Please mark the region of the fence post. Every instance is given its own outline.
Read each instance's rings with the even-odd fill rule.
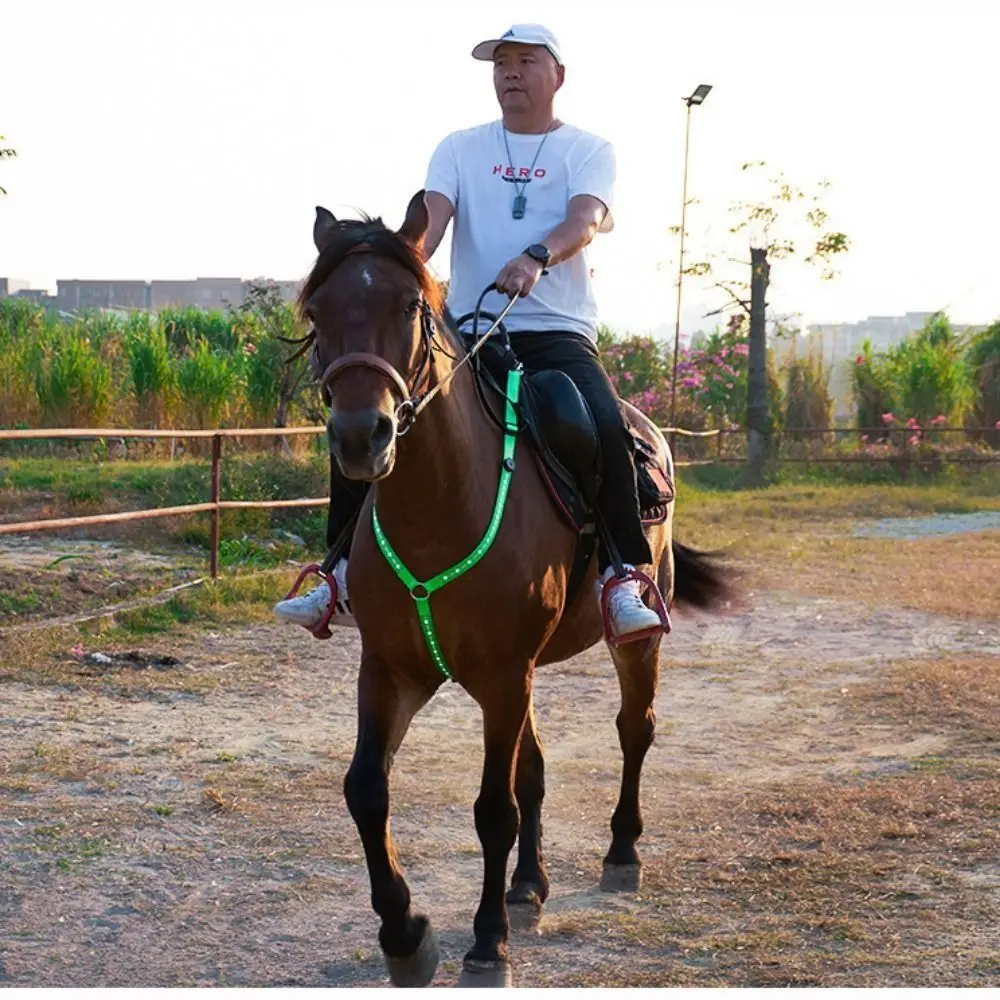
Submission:
[[[216,579],[218,574],[221,510],[218,505],[220,500],[221,458],[222,436],[216,433],[212,439],[211,492],[210,500],[215,506],[212,513],[210,552],[210,575],[212,579]]]

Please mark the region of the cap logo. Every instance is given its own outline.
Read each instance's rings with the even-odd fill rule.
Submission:
[[[501,37],[503,38],[512,37],[514,36],[514,32],[513,29],[509,29],[508,31],[504,33]]]

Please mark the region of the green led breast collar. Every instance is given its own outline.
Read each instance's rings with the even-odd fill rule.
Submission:
[[[434,664],[447,679],[453,679],[440,647],[430,605],[430,595],[465,573],[480,561],[491,547],[499,531],[514,469],[514,454],[518,428],[515,407],[519,397],[521,378],[520,368],[508,372],[506,391],[505,428],[500,478],[492,516],[483,538],[470,554],[450,568],[423,582],[417,580],[403,563],[390,544],[378,519],[376,505],[372,504],[372,523],[376,540],[382,554],[415,601],[422,631]]]

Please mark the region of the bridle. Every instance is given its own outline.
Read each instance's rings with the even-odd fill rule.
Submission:
[[[319,381],[320,389],[324,402],[329,406],[332,401],[331,387],[334,381],[350,369],[361,368],[376,372],[386,380],[400,399],[395,411],[398,436],[404,435],[410,430],[419,414],[431,401],[455,376],[461,368],[472,360],[489,337],[502,325],[502,321],[520,296],[516,293],[484,334],[475,342],[466,355],[445,378],[430,388],[419,392],[417,387],[429,381],[436,332],[431,307],[425,298],[420,303],[421,338],[423,345],[423,358],[413,378],[412,388],[398,370],[381,356],[368,352],[351,352],[336,359],[326,367]],[[472,317],[474,338],[477,334],[482,303],[488,292],[496,290],[496,284],[491,284],[481,294]],[[350,250],[346,256],[358,253],[374,253],[370,244],[362,243]]]
[[[413,379],[412,388],[395,367],[379,355],[368,352],[351,352],[336,359],[327,366],[319,380],[320,391],[326,405],[330,406],[332,402],[332,383],[351,368],[363,368],[376,372],[388,382],[399,400],[395,413],[397,422],[397,433],[404,434],[412,424],[420,406],[420,401],[426,398],[426,393],[418,392],[417,387],[429,381],[435,332],[430,305],[423,299],[420,305],[421,340],[423,345],[423,358]]]

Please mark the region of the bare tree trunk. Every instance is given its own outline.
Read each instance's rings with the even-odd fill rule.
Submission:
[[[279,428],[283,428],[287,427],[287,417],[290,400],[286,396],[283,389],[279,402],[276,414],[274,427]],[[280,452],[287,457],[291,457],[293,453],[288,438],[283,435],[275,438],[275,450]]]
[[[748,398],[747,409],[748,447],[747,464],[744,475],[746,485],[758,485],[763,481],[765,466],[770,453],[771,434],[767,374],[766,313],[766,295],[769,278],[769,265],[766,248],[751,248],[751,298],[749,344]]]

